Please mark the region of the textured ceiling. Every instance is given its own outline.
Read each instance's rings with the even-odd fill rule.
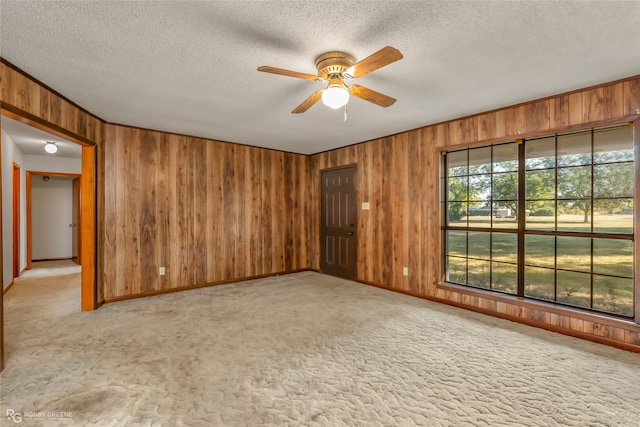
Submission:
[[[0,56],[100,117],[111,122],[309,154],[507,105],[640,74],[640,1],[613,2],[476,1],[472,2],[348,1],[217,1],[213,2],[71,1],[30,2],[1,0]],[[256,72],[257,66],[268,65],[315,74],[314,58],[329,50],[343,50],[359,60],[389,44],[402,52],[405,58],[354,82],[399,99],[387,109],[353,98],[348,105],[349,121],[343,124],[343,112],[328,109],[319,102],[304,114],[294,115],[289,112],[313,92],[323,87],[322,83]]]
[[[8,134],[23,154],[28,155],[50,156],[76,158],[80,159],[82,155],[82,149],[80,145],[71,142],[59,137],[6,117],[2,117],[2,130]],[[55,142],[58,149],[56,153],[52,155],[45,152],[44,146],[47,141]]]

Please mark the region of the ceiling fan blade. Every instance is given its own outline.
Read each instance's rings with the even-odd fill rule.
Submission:
[[[385,108],[393,105],[396,101],[396,99],[359,85],[354,84],[348,87],[350,93],[355,96]]]
[[[369,73],[403,58],[402,52],[390,46],[387,46],[358,62],[348,69],[346,73],[353,78],[361,77]]]
[[[257,68],[258,71],[276,74],[293,77],[311,80],[315,81],[320,79],[320,76],[314,75],[293,71],[283,69],[274,67],[266,66],[262,66]]]
[[[322,95],[322,90],[318,90],[309,97],[291,112],[294,114],[304,113],[306,111],[317,102],[319,101]]]

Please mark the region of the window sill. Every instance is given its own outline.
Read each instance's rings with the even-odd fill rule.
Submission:
[[[436,283],[436,289],[456,292],[461,294],[509,304],[524,308],[565,316],[613,327],[621,327],[629,329],[634,329],[640,332],[640,324],[632,319],[627,319],[601,313],[589,312],[576,308],[566,307],[516,296],[453,284],[444,282]]]

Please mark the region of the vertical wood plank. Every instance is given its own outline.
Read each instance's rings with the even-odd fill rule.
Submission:
[[[640,114],[640,78],[632,80],[623,82],[623,109],[625,115],[629,115]]]
[[[583,122],[583,92],[576,92],[568,95],[569,99],[569,125],[574,125],[579,124]]]
[[[122,249],[125,253],[126,258],[124,268],[124,275],[123,279],[127,281],[131,294],[139,294],[142,290],[141,263],[140,250],[141,230],[140,211],[141,189],[140,183],[141,179],[141,167],[140,163],[141,151],[141,139],[139,130],[130,128],[125,132],[127,141],[124,148],[125,188],[124,193],[124,227],[126,231],[125,240],[125,245]]]
[[[180,142],[177,136],[168,134],[165,149],[169,150],[169,171],[168,202],[169,228],[169,241],[167,242],[168,250],[167,269],[169,285],[170,288],[178,287],[179,269],[179,263],[178,256],[180,252],[178,222],[178,216],[180,207],[178,205],[178,155],[180,146]]]
[[[157,206],[156,193],[157,177],[156,172],[158,168],[157,162],[158,148],[157,142],[153,133],[145,131],[140,134],[140,150],[136,153],[138,157],[137,162],[138,170],[154,171],[154,173],[139,174],[140,200],[140,239],[139,246],[140,254],[149,254],[149,256],[140,256],[140,292],[148,292],[158,289],[158,275],[156,261],[156,257],[150,255],[155,254],[158,243],[156,239],[157,235]]]
[[[193,271],[193,277],[190,283],[195,284],[201,284],[206,283],[210,280],[207,271],[207,232],[206,228],[207,224],[208,209],[207,200],[207,184],[206,180],[208,168],[207,161],[206,141],[202,139],[198,138],[191,141],[190,146],[192,154],[193,204],[193,247],[190,258],[191,258],[190,267]]]
[[[502,109],[494,112],[495,118],[495,127],[496,125],[495,136],[497,138],[502,138],[507,135],[506,120],[506,109]]]
[[[490,113],[482,114],[478,116],[477,123],[478,131],[476,140],[483,140],[497,138],[498,136],[496,125],[496,115],[494,111]]]
[[[311,179],[309,166],[310,164],[310,159],[307,155],[303,157],[299,157],[299,160],[302,164],[300,182],[303,183],[298,200],[300,213],[298,217],[301,225],[300,228],[302,243],[299,249],[301,254],[301,261],[298,268],[307,268],[311,267],[310,255],[311,251],[310,244],[310,222],[311,196],[310,189]]]
[[[285,198],[283,182],[285,176],[284,167],[284,161],[285,153],[279,152],[274,152],[275,159],[272,165],[274,176],[273,180],[274,186],[272,187],[273,197],[273,209],[278,219],[272,220],[272,239],[274,243],[274,252],[276,255],[273,260],[274,262],[273,271],[285,271],[285,226],[286,216],[284,211],[285,207]]]
[[[225,280],[226,268],[228,260],[226,240],[225,217],[225,206],[226,202],[224,197],[225,191],[225,165],[227,161],[224,155],[225,149],[224,144],[217,142],[210,142],[213,146],[212,151],[213,169],[212,178],[215,184],[214,187],[213,204],[210,208],[209,215],[213,217],[214,252],[207,254],[213,258],[211,261],[215,273],[210,280],[216,281]]]
[[[426,134],[427,141],[423,148],[425,158],[424,165],[425,171],[423,180],[425,193],[424,199],[432,202],[425,206],[422,220],[425,225],[425,231],[424,254],[422,255],[426,260],[424,271],[425,288],[432,293],[438,280],[437,274],[440,261],[440,241],[441,234],[440,229],[441,225],[440,220],[440,191],[441,185],[440,176],[441,154],[435,149],[439,135],[431,131]]]
[[[370,151],[371,144],[358,144],[357,171],[357,204],[358,229],[357,233],[358,251],[358,267],[357,278],[366,281],[370,280],[370,267],[373,261],[371,256],[373,247],[370,238],[373,234],[372,230],[370,210],[362,210],[361,207],[364,202],[370,202],[371,194],[371,161],[372,159]]]
[[[170,289],[170,268],[168,262],[171,258],[170,249],[170,211],[169,206],[170,194],[169,190],[170,180],[170,152],[168,148],[169,142],[170,144],[168,135],[157,135],[156,138],[158,139],[156,148],[157,152],[156,195],[157,199],[156,214],[156,238],[157,246],[155,249],[155,257],[156,267],[164,266],[165,270],[169,269],[168,275],[158,277],[157,290]]]
[[[390,156],[390,161],[387,165],[389,172],[389,188],[387,208],[391,214],[389,218],[389,223],[388,243],[390,243],[391,252],[391,256],[387,281],[388,286],[395,286],[399,289],[404,289],[404,282],[402,274],[403,254],[403,234],[404,218],[403,205],[401,201],[403,191],[402,182],[402,153],[400,137],[401,136],[398,135],[388,138]]]
[[[116,222],[115,260],[116,268],[116,275],[112,278],[115,294],[110,296],[130,295],[134,292],[130,287],[125,275],[125,269],[127,261],[126,246],[127,246],[126,237],[127,233],[126,222],[126,179],[127,169],[125,163],[126,156],[125,149],[127,142],[125,128],[117,127],[114,132],[117,143],[113,143],[117,162],[115,165],[115,203],[110,206],[117,207],[115,210]],[[111,207],[105,206],[106,210]]]
[[[245,209],[246,195],[244,194],[245,180],[245,171],[244,167],[246,154],[248,147],[244,146],[235,147],[236,152],[235,163],[234,197],[235,201],[236,214],[235,233],[235,252],[234,259],[235,261],[233,277],[246,277],[245,270],[245,260],[244,253],[246,249],[246,235],[244,235]]]
[[[382,153],[380,167],[380,173],[382,178],[380,195],[379,220],[381,243],[379,254],[379,260],[382,266],[381,277],[381,283],[386,286],[391,286],[393,277],[394,252],[390,253],[389,248],[393,248],[394,241],[393,236],[394,227],[393,220],[394,211],[391,205],[392,195],[395,189],[392,186],[392,167],[395,157],[392,149],[390,137],[382,139]]]
[[[603,105],[604,93],[604,89],[600,87],[583,92],[582,100],[583,102],[583,114],[582,123],[588,123],[596,121],[603,120],[604,116]]]
[[[603,119],[612,119],[622,116],[624,111],[623,92],[623,83],[616,83],[618,84],[608,85],[603,87],[603,102],[602,106],[603,110]]]
[[[273,169],[272,164],[274,152],[267,151],[262,153],[262,168],[261,172],[262,180],[262,184],[261,189],[263,209],[264,214],[261,219],[261,229],[263,230],[262,239],[263,256],[262,259],[262,272],[269,272],[275,271],[273,268],[273,259],[274,255],[272,243],[273,230],[272,227],[272,219],[275,214],[272,196],[272,189],[275,185],[272,179],[272,173]]]
[[[373,230],[370,239],[372,250],[372,255],[371,282],[383,285],[385,284],[382,273],[383,252],[385,247],[383,232],[381,221],[383,217],[382,209],[383,189],[383,172],[382,168],[383,154],[382,150],[383,146],[383,140],[372,141],[372,167],[371,171],[372,183],[372,196],[370,210],[370,214]]]
[[[283,216],[285,223],[283,239],[284,251],[284,271],[289,271],[293,269],[293,265],[295,264],[293,242],[293,211],[292,213],[293,205],[291,190],[283,192]],[[289,182],[292,187],[295,187],[294,178],[296,174],[295,167],[293,160],[293,156],[289,153],[284,153],[283,158],[283,182]]]
[[[505,136],[515,137],[525,132],[526,132],[525,107],[522,105],[514,107],[510,107],[505,109],[504,120]]]
[[[225,152],[224,175],[224,217],[225,243],[225,270],[223,278],[228,279],[234,277],[236,262],[236,244],[238,231],[237,228],[237,196],[235,184],[236,183],[235,170],[236,147],[232,147]]]
[[[111,298],[119,294],[116,287],[117,273],[117,258],[116,254],[117,242],[117,210],[109,207],[116,205],[117,197],[117,184],[116,170],[118,161],[117,156],[117,147],[114,126],[108,126],[105,130],[107,135],[106,140],[110,142],[104,145],[104,181],[112,184],[105,187],[104,194],[104,231],[103,259],[111,261],[109,262],[104,262],[102,272],[103,276],[101,281],[103,285],[104,298]]]
[[[569,114],[569,99],[570,99],[568,95],[564,95],[553,98],[550,104],[551,109],[550,112],[550,128],[560,128],[569,125],[570,121]]]
[[[525,112],[526,132],[538,132],[550,129],[550,99],[540,101],[528,104],[525,107]]]
[[[254,276],[259,274],[261,266],[258,265],[262,251],[259,238],[260,232],[258,232],[260,206],[261,190],[259,186],[262,177],[258,165],[262,163],[261,150],[252,148],[249,154],[245,159],[245,168],[248,172],[245,181],[244,189],[247,199],[247,213],[248,217],[244,225],[244,234],[247,236],[249,248],[245,252],[246,276]]]
[[[410,223],[419,210],[416,199],[410,199],[410,172],[409,135],[405,133],[397,137],[401,139],[401,145],[399,148],[401,152],[401,185],[402,191],[400,197],[399,203],[402,215],[402,260],[399,266],[399,272],[403,285],[403,289],[413,291],[417,290],[411,278],[417,273],[417,270],[412,270],[409,263],[410,241],[411,238],[409,233]],[[408,268],[408,276],[404,276],[403,267]],[[420,161],[418,152],[417,160]]]

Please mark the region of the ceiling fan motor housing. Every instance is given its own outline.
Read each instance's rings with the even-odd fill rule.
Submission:
[[[333,76],[338,75],[342,77],[344,72],[349,68],[355,64],[355,59],[350,55],[344,52],[337,51],[333,51],[320,55],[316,60],[316,67],[318,71],[318,75],[325,80],[330,80]]]

